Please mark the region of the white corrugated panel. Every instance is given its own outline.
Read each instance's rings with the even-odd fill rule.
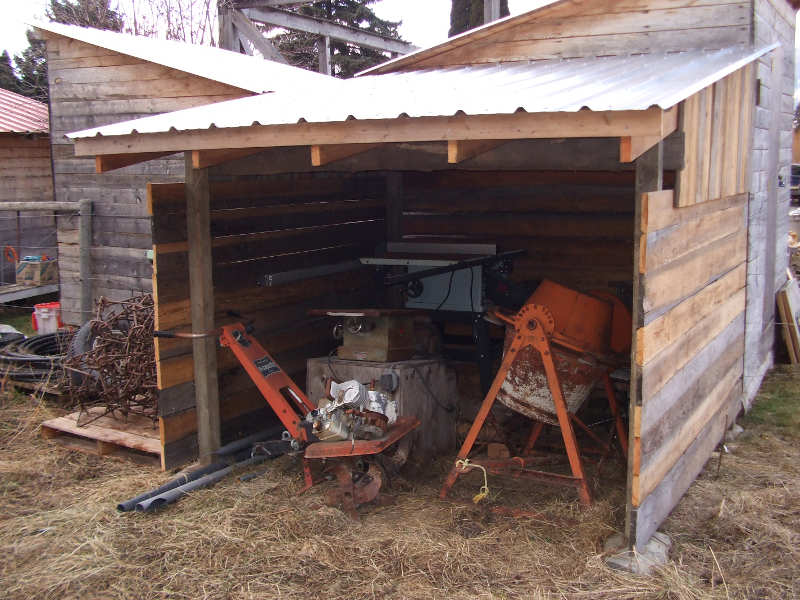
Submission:
[[[37,23],[32,24],[35,28],[67,37],[116,52],[172,68],[257,93],[280,91],[301,87],[330,85],[337,86],[341,81],[328,76],[258,57],[245,55],[213,47],[196,45],[178,41],[155,39],[84,27],[54,23]]]
[[[676,53],[540,61],[445,68],[360,77],[345,81],[331,94],[311,94],[296,90],[246,98],[121,123],[70,134],[74,138],[206,129],[244,127],[255,125],[282,125],[306,122],[320,123],[358,120],[465,115],[559,112],[574,112],[585,108],[595,111],[644,110],[654,106],[667,109],[773,49],[774,45],[756,50],[738,47],[712,51],[691,51]]]

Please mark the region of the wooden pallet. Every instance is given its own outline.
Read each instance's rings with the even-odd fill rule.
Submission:
[[[87,412],[80,413],[76,412],[69,415],[48,420],[41,424],[41,436],[47,439],[52,439],[68,448],[101,456],[118,456],[127,457],[139,462],[161,464],[161,455],[162,447],[158,428],[151,419],[138,415],[130,415],[127,420],[107,415],[91,420],[106,411],[103,407],[93,407]],[[78,425],[79,414],[81,423],[92,422],[85,425]]]

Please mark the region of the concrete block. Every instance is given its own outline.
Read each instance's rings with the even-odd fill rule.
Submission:
[[[669,558],[669,552],[672,543],[670,537],[661,532],[655,532],[644,548],[628,548],[623,535],[617,534],[609,538],[604,545],[604,554],[611,554],[605,558],[606,564],[612,568],[646,576],[651,574],[654,569],[666,565]]]

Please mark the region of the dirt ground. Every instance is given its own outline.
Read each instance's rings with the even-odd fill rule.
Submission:
[[[561,495],[490,478],[491,499],[540,511],[542,519],[499,517],[483,508],[440,501],[435,496],[447,465],[446,460],[394,482],[395,506],[367,507],[360,522],[353,522],[336,509],[323,506],[324,486],[297,497],[302,479],[297,465],[286,457],[268,464],[268,472],[246,483],[233,476],[156,514],[117,513],[115,503],[164,482],[170,476],[123,460],[94,457],[66,450],[38,436],[38,423],[63,411],[49,403],[24,396],[6,395],[0,402],[0,598],[118,598],[142,600],[152,598],[292,598],[359,599],[366,598],[463,599],[558,598],[800,598],[800,372],[782,368],[772,373],[762,391],[758,408],[741,421],[746,433],[730,444],[720,463],[715,457],[662,528],[673,540],[670,564],[648,579],[612,570],[603,564],[603,541],[621,528],[624,521],[622,463],[606,462],[593,476],[600,498],[590,510],[582,510],[568,492]],[[477,474],[458,483],[458,495],[467,500],[482,484]]]

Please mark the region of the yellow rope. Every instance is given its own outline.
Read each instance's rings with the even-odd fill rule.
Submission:
[[[488,497],[489,493],[487,472],[485,467],[481,465],[472,463],[467,459],[460,459],[455,462],[457,467],[464,471],[474,468],[478,468],[483,472],[484,480],[484,484],[480,489],[479,493],[472,497],[473,503],[477,504]]]

